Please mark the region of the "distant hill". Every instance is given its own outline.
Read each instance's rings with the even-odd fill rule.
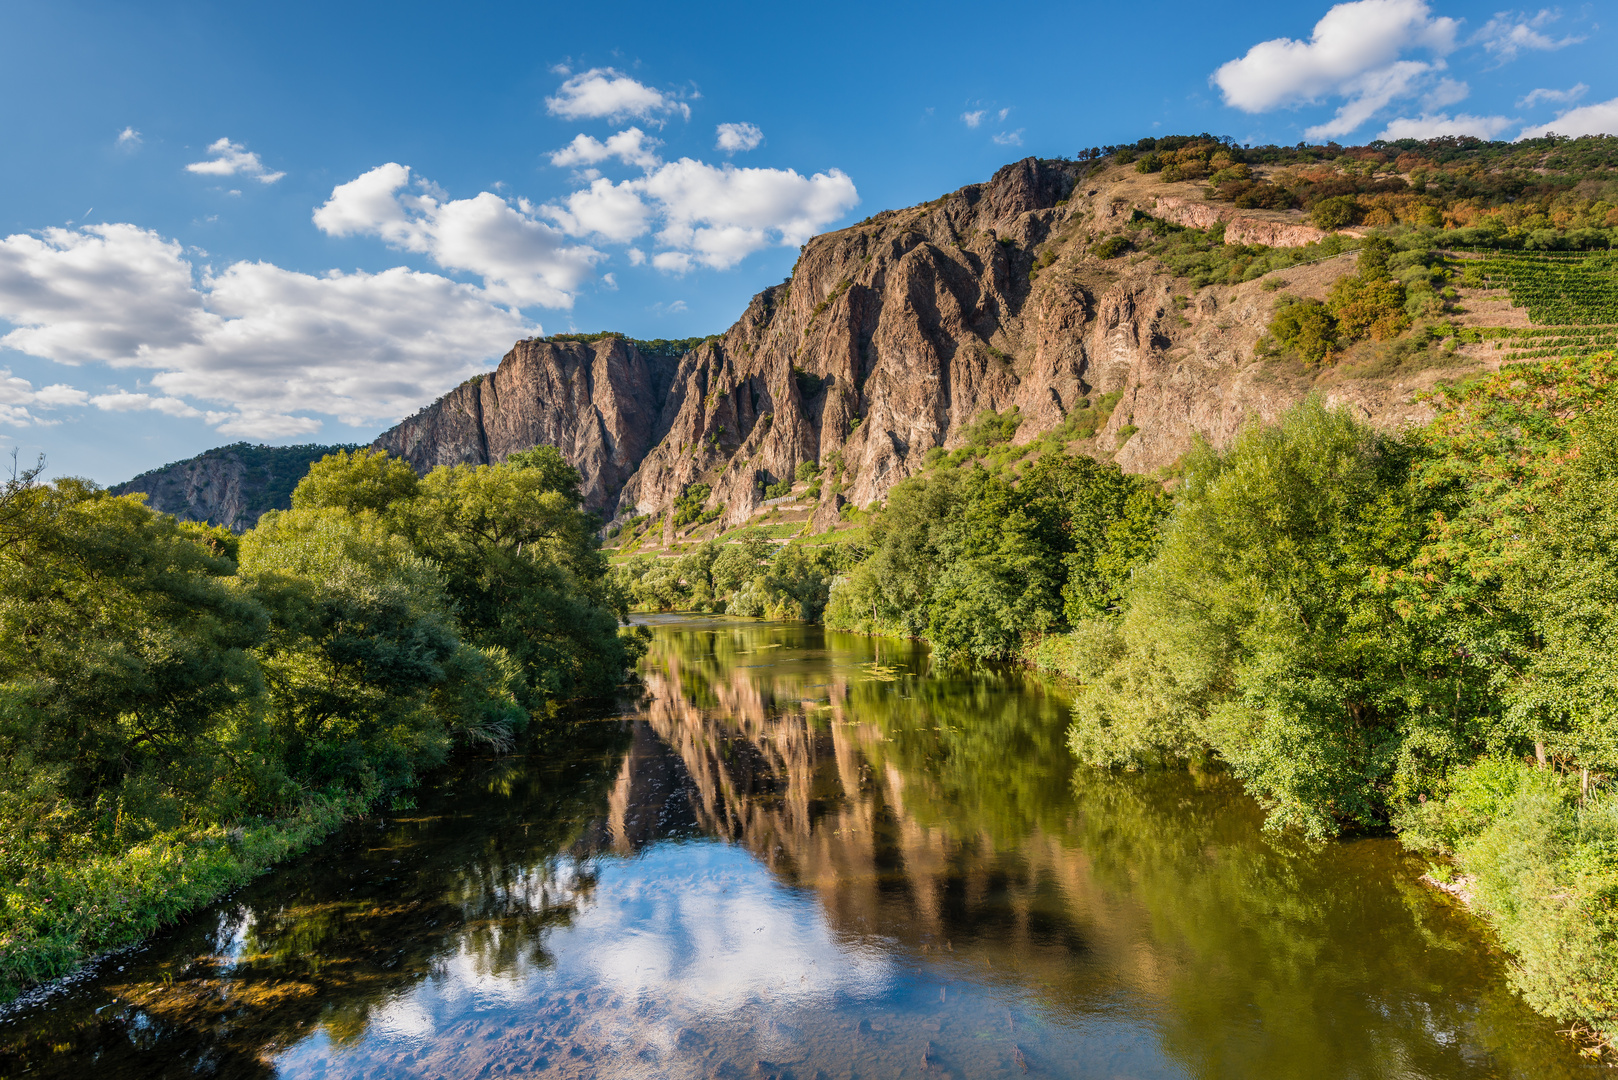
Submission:
[[[152,470],[109,489],[116,495],[145,492],[149,506],[183,520],[201,521],[240,531],[252,527],[266,510],[290,508],[291,491],[307,472],[310,464],[335,451],[356,448],[348,445],[302,445],[274,447],[243,442],[209,450],[195,457]]]

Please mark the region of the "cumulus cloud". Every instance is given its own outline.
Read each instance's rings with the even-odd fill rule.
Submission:
[[[685,158],[668,164],[635,183],[656,204],[665,224],[656,236],[662,245],[689,253],[694,260],[709,267],[726,268],[772,243],[797,247],[858,203],[858,196],[852,180],[838,169],[805,177],[790,169],[719,167]]]
[[[1024,129],[1019,128],[1014,131],[998,133],[991,137],[994,143],[1004,146],[1023,146],[1022,132]]]
[[[1448,136],[1471,136],[1483,139],[1492,139],[1514,123],[1512,119],[1501,116],[1479,116],[1460,114],[1454,116],[1438,113],[1391,120],[1377,138],[1383,140],[1413,139],[1424,140]]]
[[[635,182],[631,181],[615,184],[607,179],[595,179],[588,188],[569,194],[561,206],[549,205],[541,208],[541,212],[556,222],[562,230],[573,236],[595,235],[614,242],[627,242],[648,231],[653,210],[643,199]],[[632,250],[630,256],[632,264],[636,264]]]
[[[0,317],[13,326],[0,345],[64,364],[103,363],[117,368],[149,370],[153,394],[88,395],[63,385],[34,391],[13,380],[0,383],[0,404],[12,411],[54,405],[88,405],[111,410],[139,409],[192,417],[196,401],[214,405],[202,417],[225,434],[260,438],[313,433],[322,423],[314,414],[333,415],[352,425],[394,420],[427,402],[538,328],[498,302],[487,290],[438,275],[397,268],[377,273],[298,274],[264,262],[238,262],[217,273],[192,267],[178,243],[132,225],[111,223],[0,239]]]
[[[625,164],[650,169],[661,163],[653,148],[659,145],[659,140],[649,138],[639,127],[631,127],[606,138],[604,142],[586,134],[580,134],[566,147],[550,155],[552,165],[560,167],[595,164],[616,157]]]
[[[1522,130],[1516,138],[1521,139],[1540,137],[1553,133],[1568,136],[1593,135],[1618,135],[1618,97],[1607,101],[1584,106],[1559,114],[1556,119],[1546,124],[1532,125]]]
[[[523,199],[514,204],[488,191],[469,199],[453,200],[425,181],[412,184],[409,167],[389,162],[333,189],[331,197],[312,216],[317,227],[333,236],[372,235],[399,249],[426,254],[442,267],[481,275],[489,297],[516,306],[570,307],[577,291],[602,255],[590,247],[568,244],[565,232],[534,217],[534,208]]]
[[[139,411],[153,411],[180,418],[195,418],[204,416],[203,412],[181,399],[165,396],[157,397],[144,393],[137,393],[121,390],[111,394],[98,395],[89,399],[88,403],[104,411],[124,412]]]
[[[272,172],[262,162],[257,153],[247,151],[244,145],[231,142],[228,138],[219,138],[206,149],[211,160],[188,164],[185,169],[196,174],[222,177],[240,175],[255,179],[264,184],[274,183],[285,176],[285,172]]]
[[[1253,45],[1243,57],[1224,63],[1210,78],[1228,104],[1251,114],[1338,97],[1347,98],[1332,119],[1305,132],[1311,137],[1333,137],[1351,132],[1395,100],[1416,95],[1442,67],[1442,58],[1454,50],[1458,22],[1446,17],[1434,17],[1424,0],[1355,0],[1333,6],[1315,26],[1308,42],[1283,37]],[[1407,51],[1419,49],[1433,54],[1434,61],[1402,60]]]
[[[49,426],[59,423],[58,419],[41,416],[34,410],[85,405],[89,397],[88,393],[63,384],[54,384],[36,389],[28,380],[13,375],[9,369],[0,368],[0,423],[15,427],[38,426]]]
[[[852,180],[838,169],[805,177],[793,170],[715,166],[688,158],[666,164],[644,176],[616,184],[601,178],[557,204],[541,207],[539,211],[572,236],[597,236],[624,244],[654,229],[659,246],[672,249],[649,258],[654,268],[681,274],[698,264],[723,269],[772,244],[799,245],[857,204],[858,196]],[[642,265],[648,256],[637,247],[627,252],[631,265]]]
[[[763,143],[763,134],[760,128],[750,123],[724,123],[717,126],[717,148],[731,154],[742,151],[751,151]]]
[[[1531,17],[1525,13],[1504,12],[1496,14],[1470,39],[1470,43],[1480,44],[1502,64],[1515,59],[1522,50],[1547,51],[1555,50],[1586,40],[1581,36],[1570,36],[1556,40],[1541,32],[1542,28],[1560,18],[1560,12],[1548,9],[1543,9]]]
[[[1532,108],[1543,102],[1552,102],[1570,104],[1582,98],[1589,91],[1589,86],[1581,82],[1566,90],[1536,88],[1516,103],[1519,108]]]
[[[631,116],[652,122],[674,113],[689,119],[690,107],[672,95],[647,86],[611,68],[594,68],[568,78],[554,96],[546,98],[547,109],[551,114],[568,119],[607,119],[615,121]]]
[[[140,133],[131,126],[126,126],[117,137],[116,143],[120,148],[132,149],[140,145],[143,141]]]
[[[973,129],[978,128],[981,124],[987,112],[988,111],[980,109],[963,112],[960,118],[966,127]]]

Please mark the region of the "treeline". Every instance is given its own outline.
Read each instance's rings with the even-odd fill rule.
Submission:
[[[618,627],[624,608],[597,545],[595,518],[579,511],[578,475],[552,448],[539,448],[496,466],[439,468],[424,478],[382,453],[340,452],[317,462],[292,494],[292,510],[267,514],[245,535],[176,520],[77,480],[38,484],[37,471],[16,476],[0,492],[0,998],[69,969],[87,954],[132,941],[317,838],[346,815],[379,802],[408,807],[412,783],[459,744],[503,747],[564,698],[611,691],[644,644]]]
[[[635,555],[615,569],[622,587],[634,608],[650,611],[695,611],[777,619],[819,621],[824,610],[834,581],[858,556],[857,549],[844,545],[777,545],[756,538],[735,543],[704,542],[680,557],[661,558],[650,554]]]

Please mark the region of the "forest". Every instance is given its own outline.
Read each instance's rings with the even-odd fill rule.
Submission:
[[[560,701],[612,692],[644,648],[644,638],[619,627],[625,609],[599,549],[596,520],[579,509],[578,475],[553,448],[542,447],[493,466],[440,467],[424,477],[381,452],[339,451],[316,462],[291,494],[291,510],[270,512],[242,535],[156,513],[137,495],[117,497],[80,480],[40,483],[38,468],[16,471],[0,490],[0,999],[69,970],[89,954],[127,944],[323,837],[336,823],[375,806],[408,809],[415,780],[458,746],[508,747],[524,729],[541,738]]]

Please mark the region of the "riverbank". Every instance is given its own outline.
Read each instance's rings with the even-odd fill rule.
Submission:
[[[0,886],[0,1006],[41,984],[67,976],[98,955],[138,944],[153,934],[323,840],[343,822],[368,811],[371,801],[360,795],[336,797],[312,795],[288,818],[163,833],[116,853],[97,853],[60,861],[23,880]]]
[[[1533,1009],[1566,1025],[1586,1056],[1618,1058],[1618,791],[1591,791],[1582,776],[1507,758],[1490,757],[1454,771],[1443,796],[1422,800],[1393,818],[1392,831],[1406,849],[1433,858],[1423,882],[1450,895],[1487,926],[1514,961],[1507,979]],[[1095,665],[1079,635],[1058,633],[1030,643],[1020,657],[1032,669],[1079,685]]]

